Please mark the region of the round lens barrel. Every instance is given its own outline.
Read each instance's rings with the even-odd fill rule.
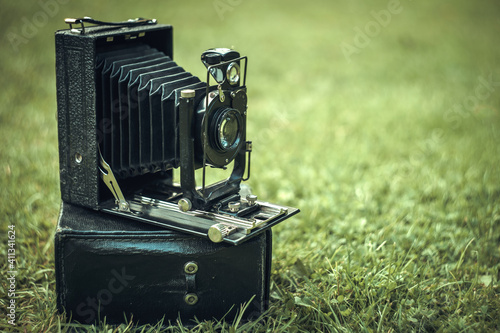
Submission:
[[[218,134],[217,138],[220,148],[224,150],[231,148],[237,141],[239,137],[239,124],[238,119],[234,110],[230,109],[230,110],[226,112],[222,115],[220,123],[218,129]]]

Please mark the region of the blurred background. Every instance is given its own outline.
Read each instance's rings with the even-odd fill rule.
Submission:
[[[0,27],[2,42],[0,48],[0,210],[3,230],[12,222],[18,226],[18,241],[25,246],[24,264],[46,272],[35,276],[36,283],[53,287],[53,237],[60,201],[58,167],[54,31],[67,28],[63,18],[89,16],[98,20],[117,21],[138,17],[155,18],[174,27],[174,60],[193,74],[204,78],[204,67],[200,61],[201,52],[211,47],[231,47],[248,56],[249,126],[247,136],[253,143],[251,186],[260,199],[300,208],[303,212],[274,229],[275,283],[280,285],[298,258],[310,268],[327,266],[325,260],[340,261],[348,252],[358,256],[360,266],[369,267],[371,263],[363,258],[371,249],[393,243],[397,251],[420,260],[425,252],[438,277],[443,265],[457,262],[471,240],[465,262],[474,265],[495,284],[499,276],[500,166],[500,48],[498,44],[500,29],[500,7],[496,1],[442,1],[380,0],[367,2],[343,0],[306,2],[297,0],[281,1],[216,0],[196,1],[76,1],[64,0],[12,1],[1,0]]]

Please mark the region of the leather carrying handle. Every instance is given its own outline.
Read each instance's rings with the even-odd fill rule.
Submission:
[[[85,34],[85,28],[84,23],[87,23],[97,25],[101,25],[121,27],[133,27],[143,25],[152,25],[157,23],[157,19],[148,19],[142,18],[130,19],[126,21],[117,22],[113,22],[96,20],[90,17],[85,17],[81,18],[66,18],[65,23],[69,24],[71,30],[77,30],[73,28],[73,24],[80,24],[80,34]]]

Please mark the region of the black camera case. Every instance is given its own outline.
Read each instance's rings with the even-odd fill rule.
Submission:
[[[242,320],[257,318],[266,308],[269,300],[269,282],[271,263],[272,237],[270,229],[237,246],[221,243],[216,244],[206,239],[169,230],[100,212],[90,210],[63,202],[55,239],[55,258],[57,290],[57,303],[59,310],[80,323],[90,324],[105,318],[107,323],[117,324],[131,318],[138,324],[155,323],[159,320],[174,322],[179,319],[186,324],[193,324],[193,319],[203,320],[222,319],[232,320],[238,312],[242,304],[248,304]]]

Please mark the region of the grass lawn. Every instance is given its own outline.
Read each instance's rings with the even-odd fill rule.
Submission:
[[[60,0],[45,0],[29,2],[2,1],[0,16],[2,44],[0,48],[0,231],[1,273],[0,331],[66,332],[74,328],[56,310],[53,238],[60,204],[56,112],[54,30],[65,28],[64,17],[90,16],[107,21],[149,16],[174,26],[174,59],[193,74],[203,77],[205,69],[198,58],[203,50],[216,46],[233,47],[249,57],[249,113],[248,138],[254,142],[250,185],[260,199],[301,208],[301,214],[274,228],[273,261],[270,310],[261,322],[239,323],[213,321],[200,323],[192,331],[301,332],[351,331],[372,332],[491,332],[500,330],[500,45],[500,7],[496,1],[347,1],[245,1],[241,0],[169,1],[71,2]],[[16,327],[8,324],[8,226],[16,226]],[[113,327],[105,324],[82,329],[91,332],[133,332],[136,324]],[[157,326],[138,327],[137,332],[161,332]],[[174,323],[164,331],[184,332],[188,330]]]

